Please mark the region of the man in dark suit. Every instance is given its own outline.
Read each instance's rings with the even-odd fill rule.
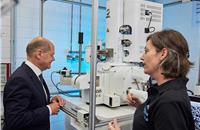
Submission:
[[[45,82],[42,77],[42,72],[45,70],[50,68],[52,61],[54,61],[54,45],[50,41],[43,37],[36,37],[29,43],[26,49],[27,55],[27,59],[11,76],[7,82],[5,86],[3,100],[4,110],[5,122],[4,126],[4,130],[50,130],[50,116],[58,113],[60,106],[65,105],[65,101],[59,96],[53,97],[50,102],[50,96],[48,88]]]

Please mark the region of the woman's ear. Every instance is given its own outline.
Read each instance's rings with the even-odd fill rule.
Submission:
[[[167,57],[168,53],[169,53],[167,48],[163,48],[161,51],[161,55],[160,60],[162,61]]]

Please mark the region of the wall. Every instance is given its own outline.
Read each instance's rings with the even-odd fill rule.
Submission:
[[[199,16],[197,9],[197,5],[200,4],[200,2],[195,1],[193,2],[189,2],[180,4],[172,5],[171,5],[164,7],[164,17],[163,22],[164,28],[172,28],[177,30],[181,32],[184,36],[188,42],[189,46],[190,55],[190,59],[194,64],[193,69],[192,67],[188,75],[189,79],[188,85],[188,89],[193,90],[194,88],[194,86],[196,86],[198,82],[198,75],[200,70],[199,66],[200,62],[200,27]]]
[[[54,72],[60,70],[64,67],[66,67],[74,72],[78,72],[78,59],[76,58],[73,60],[69,60],[68,61],[67,56],[75,57],[78,57],[79,44],[78,43],[78,32],[83,32],[84,34],[82,49],[82,54],[83,54],[82,58],[84,59],[84,52],[86,47],[90,44],[91,36],[91,14],[92,16],[91,10],[91,6],[82,5],[81,8],[81,18],[80,15],[80,5],[78,4],[73,4],[65,2],[61,2],[53,1],[50,0],[45,2],[44,7],[44,37],[46,37],[52,41],[55,45],[55,61],[54,61],[50,70],[45,71],[46,76],[45,79],[49,81],[53,80],[56,83],[60,82],[59,81],[59,75],[55,73],[53,73],[53,76],[51,80],[52,71],[53,72]],[[100,9],[99,12],[98,39],[106,41],[105,40],[105,9]],[[88,64],[84,61],[82,61],[81,72],[87,72],[89,68],[89,64]],[[50,82],[49,83],[48,81],[51,92],[57,92],[54,85]],[[61,85],[61,89],[66,90],[72,88],[62,87]]]
[[[28,43],[32,38],[38,36],[39,34],[39,18],[40,4],[40,0],[20,0],[18,5],[16,7],[16,12],[15,10],[16,15],[15,20],[15,35],[14,39],[15,39],[13,47],[13,48],[17,49],[14,52],[13,57],[15,57],[15,60],[13,64],[14,68],[16,68],[21,65],[21,64],[26,58],[26,52],[25,50]]]

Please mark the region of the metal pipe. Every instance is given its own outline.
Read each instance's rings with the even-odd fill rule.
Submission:
[[[72,2],[71,7],[71,20],[70,33],[70,52],[74,51],[73,50],[72,45],[72,40],[73,30],[72,26],[73,28],[73,7],[74,7]]]
[[[81,75],[81,71],[82,57],[82,43],[79,43],[79,62],[78,69],[79,75]],[[82,5],[80,5],[79,18],[79,31],[80,33],[82,29],[81,28],[82,17],[81,16],[82,9]],[[82,0],[80,0],[80,3],[82,3]]]
[[[10,32],[10,54],[11,58],[10,56],[11,68],[11,74],[16,68],[16,46],[15,42],[16,36],[16,8],[15,5],[12,9],[11,7],[10,19],[11,17],[11,21],[10,25],[11,23]]]
[[[199,58],[199,69],[198,80],[198,84],[196,85],[200,85],[200,55]],[[200,53],[200,52],[199,51],[199,53]]]
[[[96,61],[97,55],[97,35],[98,29],[97,31],[98,19],[98,0],[92,0],[92,28],[91,33],[92,31],[91,48],[91,61],[90,78],[90,95],[89,100],[90,98],[89,115],[89,130],[95,130],[95,123],[96,107],[96,79],[97,59]]]
[[[82,18],[81,14],[82,12],[82,5],[80,4],[79,17],[79,32],[83,31],[82,30],[81,26]],[[82,0],[80,0],[80,3],[82,3]]]
[[[78,71],[79,75],[81,75],[81,71],[82,61],[82,43],[80,44],[79,42],[79,60]]]
[[[89,7],[93,6],[92,5],[87,3],[78,2],[71,0],[53,0],[55,1],[69,3],[73,3],[75,5],[81,5]],[[102,6],[97,7],[100,9],[105,9],[106,11],[106,7]]]
[[[39,35],[42,36],[43,36],[43,8],[45,0],[41,0],[40,9],[40,13],[39,26],[39,31],[40,29]]]

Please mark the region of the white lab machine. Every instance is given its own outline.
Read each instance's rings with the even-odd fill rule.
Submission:
[[[146,88],[146,83],[149,77],[143,73],[143,68],[140,62],[140,57],[143,53],[146,42],[146,37],[153,32],[158,31],[162,29],[162,20],[163,8],[162,4],[147,1],[139,0],[107,0],[106,30],[106,45],[104,49],[100,48],[97,53],[98,62],[97,65],[96,90],[96,126],[107,126],[107,123],[114,118],[116,118],[123,124],[128,124],[132,127],[132,121],[135,108],[127,105],[127,95],[129,91],[135,94],[143,101],[145,101],[147,97]],[[62,109],[72,117],[73,119],[71,123],[76,129],[88,129],[89,112],[88,112],[90,84],[90,72],[84,75],[78,75],[72,76],[70,71],[65,69],[61,71],[60,75],[61,77],[61,85],[71,85],[81,90],[81,98],[66,98],[70,104],[63,107]],[[87,48],[86,53],[86,60],[90,62],[90,48]],[[108,129],[106,127],[100,129]],[[121,128],[127,130],[127,127],[125,128]]]

